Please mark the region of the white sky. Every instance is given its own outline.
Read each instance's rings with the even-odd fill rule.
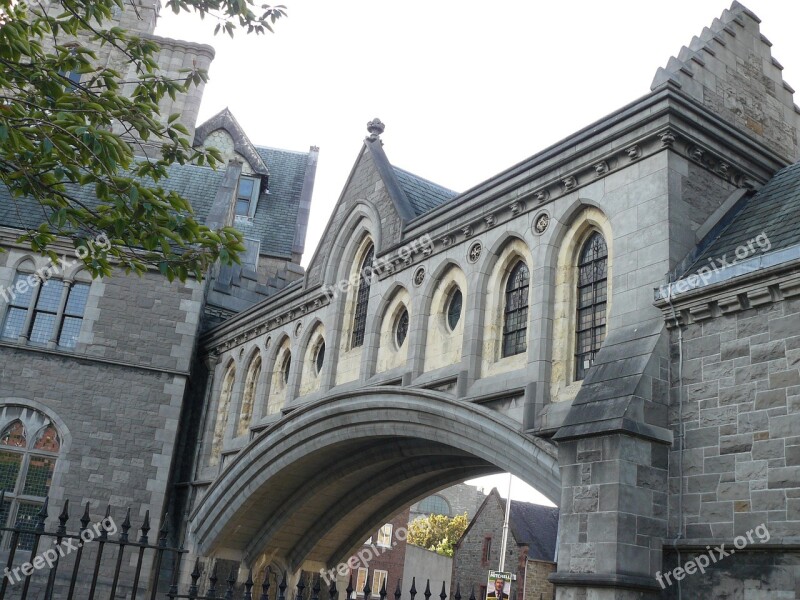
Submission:
[[[238,32],[234,39],[212,33],[215,22],[162,11],[157,34],[212,44],[217,49],[201,108],[200,122],[228,106],[255,144],[298,150],[321,147],[304,263],[309,262],[366,134],[366,122],[377,116],[385,123],[384,146],[391,163],[458,191],[465,190],[647,93],[656,70],[731,4],[725,0],[647,0],[563,1],[503,0],[485,3],[472,0],[280,0],[286,5],[290,16],[276,25],[276,33],[258,36]],[[761,31],[773,42],[773,54],[785,67],[784,78],[800,91],[800,3],[795,0],[748,0],[745,4],[762,19]]]
[[[235,39],[212,35],[215,22],[164,12],[156,32],[160,35],[213,44],[217,51],[201,108],[200,122],[228,106],[255,144],[298,150],[321,147],[304,263],[310,260],[359,150],[369,120],[378,116],[386,125],[384,149],[392,163],[460,192],[494,175],[647,93],[655,71],[731,5],[725,0],[644,0],[567,1],[499,0],[491,3],[472,0],[277,0],[286,3],[290,17],[276,24],[276,33],[258,37],[238,32]],[[800,3],[795,0],[749,0],[744,3],[762,19],[761,30],[773,44],[773,55],[785,66],[784,79],[800,90]],[[506,493],[507,477],[498,476],[480,485]],[[545,499],[519,487],[511,497],[541,502]]]

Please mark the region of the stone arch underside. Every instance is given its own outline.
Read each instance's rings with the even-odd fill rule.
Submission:
[[[370,533],[400,509],[439,490],[470,478],[507,470],[536,488],[556,504],[560,501],[560,477],[554,449],[547,443],[523,434],[520,423],[480,405],[459,401],[437,392],[383,386],[333,395],[295,409],[252,441],[222,472],[191,516],[190,531],[197,552],[206,556],[215,553],[236,554],[249,563],[265,552],[272,558],[284,562],[289,569],[332,567],[363,543]]]

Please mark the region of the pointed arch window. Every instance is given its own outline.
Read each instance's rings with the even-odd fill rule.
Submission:
[[[365,333],[373,263],[374,257],[374,246],[370,246],[361,263],[359,270],[359,278],[356,296],[351,347],[355,348],[363,345]]]
[[[577,298],[575,372],[575,381],[582,380],[593,363],[606,334],[607,283],[608,261],[608,249],[605,239],[598,231],[591,235],[582,248],[579,256],[578,265]]]
[[[505,295],[505,305],[503,319],[503,333],[502,356],[507,357],[525,352],[527,348],[527,335],[529,282],[529,270],[524,261],[520,260],[512,269],[506,284]]]
[[[61,448],[61,441],[57,428],[43,415],[30,409],[17,409],[17,413],[21,415],[5,425],[0,434],[0,488],[4,493],[4,501],[0,509],[0,527],[13,523],[23,528],[34,528],[37,515],[50,491],[56,465]],[[21,534],[18,541],[18,548],[29,550],[33,544],[33,535]]]
[[[256,391],[262,368],[261,356],[257,355],[253,359],[247,373],[237,429],[236,433],[237,437],[248,432],[251,423]]]
[[[212,440],[211,451],[210,464],[215,465],[219,463],[225,433],[227,426],[232,394],[235,381],[236,371],[235,367],[232,363],[228,368],[224,377],[218,405],[217,414]]]

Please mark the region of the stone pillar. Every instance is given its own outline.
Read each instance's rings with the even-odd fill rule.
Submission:
[[[557,600],[629,600],[659,597],[660,589],[654,575],[661,567],[661,545],[667,529],[667,482],[668,446],[662,443],[619,433],[566,441],[559,444],[559,460],[562,477],[562,494],[557,572],[549,578],[557,585]]]

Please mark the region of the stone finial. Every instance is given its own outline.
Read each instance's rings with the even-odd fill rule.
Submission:
[[[369,138],[372,142],[380,139],[380,135],[385,131],[385,124],[377,117],[371,121],[367,123],[367,129],[370,134]]]

